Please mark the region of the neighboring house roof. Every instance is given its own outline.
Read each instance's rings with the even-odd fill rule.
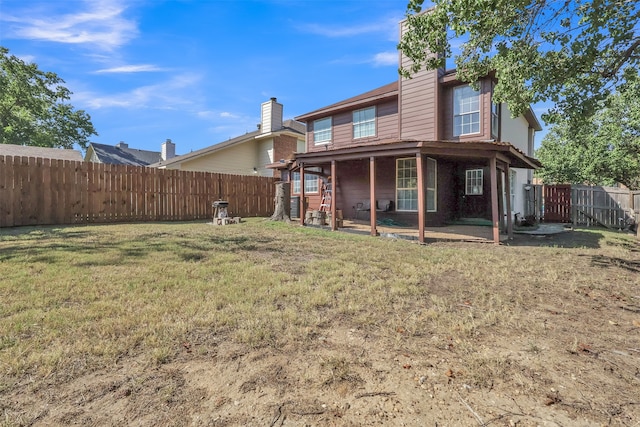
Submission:
[[[129,148],[96,143],[90,143],[86,158],[88,160],[91,158],[90,153],[91,149],[100,163],[141,166],[147,166],[160,160],[161,160],[161,152],[136,149]]]
[[[259,129],[214,145],[186,154],[175,157],[171,159],[158,161],[157,163],[150,164],[151,167],[165,167],[173,164],[180,163],[217,152],[224,149],[258,139],[261,137],[271,136],[275,133],[286,132],[298,133],[301,137],[305,135],[306,127],[303,123],[300,123],[290,119],[283,121],[283,127],[275,131],[268,133],[264,133]]]
[[[377,102],[383,99],[394,97],[398,95],[398,81],[393,82],[388,84],[364,93],[330,105],[295,118],[297,120],[305,122],[315,118],[326,116],[330,113],[334,113],[341,110],[345,110],[357,105],[365,104],[371,102]]]
[[[11,144],[0,144],[0,155],[8,156],[29,157],[75,161],[82,161],[82,155],[80,151],[71,149],[66,149],[46,147],[26,146]]]

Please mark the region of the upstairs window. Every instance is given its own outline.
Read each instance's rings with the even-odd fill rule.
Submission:
[[[375,119],[376,111],[375,107],[371,107],[359,110],[353,112],[353,137],[354,139],[366,137],[375,136]]]
[[[314,144],[325,144],[331,142],[332,136],[332,121],[331,117],[322,119],[316,120],[315,119],[313,128],[314,128],[313,135],[314,133]]]
[[[454,136],[479,133],[480,131],[480,93],[469,86],[454,87]]]

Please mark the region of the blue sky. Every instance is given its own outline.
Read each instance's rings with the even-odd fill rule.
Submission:
[[[404,16],[407,0],[253,0],[0,0],[0,43],[21,59],[38,64],[40,70],[56,72],[73,93],[70,104],[89,113],[99,136],[92,136],[91,141],[113,145],[124,140],[132,148],[160,151],[160,143],[171,137],[179,154],[184,154],[254,130],[260,119],[260,104],[275,96],[283,104],[285,118],[291,118],[397,80],[397,61],[398,23]],[[538,117],[544,111],[536,109]],[[542,140],[538,132],[537,145]]]

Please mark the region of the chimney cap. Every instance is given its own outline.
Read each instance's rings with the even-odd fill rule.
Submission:
[[[172,140],[168,138],[166,139],[166,143],[172,143]]]
[[[271,97],[270,100],[274,102],[277,102],[277,98],[275,97]]]

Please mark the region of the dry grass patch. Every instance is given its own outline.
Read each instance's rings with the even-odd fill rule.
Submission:
[[[0,425],[137,422],[141,424],[244,425],[281,425],[285,419],[327,426],[338,418],[341,425],[403,422],[407,425],[424,425],[425,420],[465,425],[478,422],[470,407],[484,418],[525,425],[550,421],[631,425],[640,422],[640,250],[634,238],[621,233],[575,231],[578,240],[536,240],[522,237],[509,246],[445,243],[422,246],[408,242],[329,232],[254,219],[236,226],[214,227],[199,223],[177,223],[21,228],[0,231]],[[73,394],[92,381],[100,385],[88,404]],[[109,419],[107,414],[116,407],[120,417]]]

